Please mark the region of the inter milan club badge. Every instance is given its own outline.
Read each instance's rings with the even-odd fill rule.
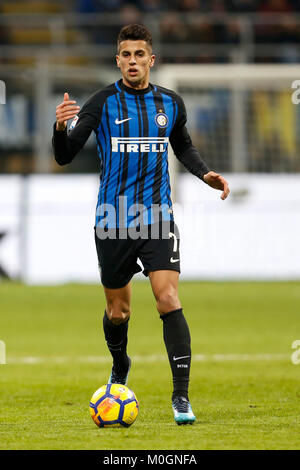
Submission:
[[[161,112],[157,114],[156,113],[155,119],[156,125],[162,128],[163,128],[167,127],[168,123],[168,118],[166,114]]]

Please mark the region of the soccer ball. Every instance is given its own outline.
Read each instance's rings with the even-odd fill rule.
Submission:
[[[107,384],[100,387],[93,395],[90,401],[89,407],[91,416],[96,425],[101,428],[104,427],[128,427],[132,425],[137,417],[139,410],[139,405],[136,397],[133,391],[126,386],[121,384]]]

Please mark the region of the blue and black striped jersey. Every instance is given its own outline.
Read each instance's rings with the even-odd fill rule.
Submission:
[[[188,170],[202,179],[209,170],[192,143],[186,128],[186,111],[182,98],[173,91],[151,84],[146,89],[138,90],[125,86],[121,79],[119,81],[95,93],[83,106],[69,131],[57,131],[54,125],[53,145],[56,161],[60,164],[70,163],[78,151],[82,148],[92,131],[95,133],[98,154],[100,161],[100,184],[96,214],[96,226],[101,225],[105,209],[109,204],[115,208],[116,220],[110,222],[110,226],[119,227],[121,223],[118,217],[120,211],[119,204],[126,204],[128,227],[135,215],[130,213],[130,208],[139,206],[146,208],[144,224],[151,224],[151,206],[160,205],[163,219],[173,219],[172,210],[171,193],[168,166],[168,145],[171,144],[175,154]]]

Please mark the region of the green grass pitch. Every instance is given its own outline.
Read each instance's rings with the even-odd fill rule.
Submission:
[[[170,401],[171,395],[171,375],[162,337],[162,325],[157,313],[149,282],[134,282],[132,291],[132,316],[130,321],[128,350],[133,360],[128,386],[134,390],[140,402],[140,414],[131,428],[98,429],[89,416],[88,402],[93,392],[107,381],[111,369],[110,357],[103,338],[102,320],[105,303],[101,285],[70,285],[47,287],[34,287],[5,283],[0,284],[0,339],[6,343],[7,365],[0,365],[0,449],[143,449],[147,450],[246,449],[300,449],[300,443],[300,366],[292,363],[292,342],[300,338],[300,284],[296,282],[259,283],[255,282],[180,282],[180,296],[191,331],[193,356],[190,387],[190,399],[198,421],[192,426],[177,426],[174,422]]]

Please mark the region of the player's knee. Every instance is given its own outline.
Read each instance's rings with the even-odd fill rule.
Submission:
[[[130,310],[129,306],[123,303],[117,302],[113,302],[106,308],[107,315],[109,319],[113,324],[118,325],[125,322],[129,317],[130,315]]]
[[[157,295],[156,299],[158,312],[161,314],[164,314],[180,308],[180,302],[178,297],[177,290],[173,288],[169,288],[162,291]]]

